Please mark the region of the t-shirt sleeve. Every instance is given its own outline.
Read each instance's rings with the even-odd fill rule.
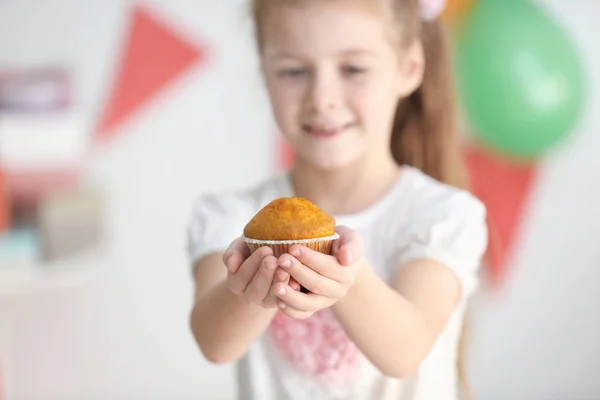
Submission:
[[[205,195],[198,198],[193,204],[191,216],[189,220],[187,232],[187,250],[189,262],[192,268],[202,258],[213,253],[224,251],[232,241],[242,235],[244,226],[252,216],[252,205],[250,200],[240,195],[227,194],[223,195]]]
[[[400,253],[400,261],[401,265],[411,260],[418,259],[432,259],[442,263],[453,270],[461,282],[463,290],[463,297],[470,296],[479,284],[478,271],[488,244],[488,230],[486,220],[486,208],[477,198],[465,192],[456,195],[451,199],[440,204],[420,205],[420,212],[416,213],[409,227],[408,237]]]

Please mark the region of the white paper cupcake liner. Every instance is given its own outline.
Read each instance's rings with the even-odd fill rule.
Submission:
[[[313,250],[326,254],[330,254],[333,242],[335,240],[339,239],[339,235],[335,232],[333,235],[325,237],[308,239],[288,240],[260,240],[247,238],[242,235],[242,238],[252,252],[253,252],[262,247],[267,246],[272,249],[275,257],[278,257],[287,252],[292,245],[297,244],[303,245]]]

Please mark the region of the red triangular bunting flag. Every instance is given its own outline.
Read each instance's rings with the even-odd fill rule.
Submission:
[[[487,262],[488,276],[493,287],[498,287],[505,277],[507,265],[510,262],[527,204],[532,185],[536,174],[536,169],[534,165],[513,164],[506,160],[494,157],[477,148],[471,147],[466,150],[466,160],[471,177],[471,185],[473,193],[487,206],[490,232],[490,244]]]
[[[4,171],[0,170],[0,234],[7,230],[11,227],[11,213],[9,193],[8,183],[7,180],[8,180]]]
[[[100,119],[97,134],[100,140],[107,140],[114,134],[115,128],[123,122],[139,109],[184,70],[196,62],[205,58],[205,51],[190,43],[188,39],[177,34],[142,7],[138,5],[132,9],[130,29],[124,45],[121,62],[118,68],[113,88],[107,100],[106,108]]]

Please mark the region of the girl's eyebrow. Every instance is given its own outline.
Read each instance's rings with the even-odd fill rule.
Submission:
[[[375,56],[376,54],[371,50],[360,48],[350,48],[336,53],[336,56],[340,57],[349,56]],[[267,54],[267,58],[271,60],[292,59],[298,60],[304,58],[301,56],[286,52],[272,52],[274,53]]]
[[[352,56],[361,55],[374,56],[376,53],[373,51],[368,49],[358,48],[352,48],[345,50],[338,53],[338,55],[343,56]]]

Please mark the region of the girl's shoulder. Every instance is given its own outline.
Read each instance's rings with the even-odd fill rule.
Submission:
[[[488,244],[488,228],[486,220],[486,208],[480,200],[469,192],[440,182],[417,170],[411,170],[411,179],[404,193],[408,206],[405,210],[406,218],[401,226],[395,241],[402,265],[412,259],[426,258],[438,261],[452,269],[460,279],[464,289],[463,293],[466,297],[475,290],[478,280],[476,273],[480,266]]]
[[[417,169],[412,167],[408,169],[410,176],[410,184],[404,194],[408,201],[411,215],[422,218],[447,216],[451,214],[475,214],[479,216],[486,214],[486,208],[482,201],[469,191],[446,184],[437,180]]]

